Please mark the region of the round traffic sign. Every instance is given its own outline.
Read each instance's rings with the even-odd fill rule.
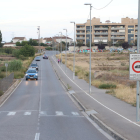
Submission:
[[[139,73],[140,73],[140,70],[137,70],[137,68],[140,68],[140,61],[136,61],[132,64],[132,68],[134,72]],[[138,64],[139,62],[139,65],[134,65],[137,64]],[[134,66],[135,66],[135,67],[134,68]]]

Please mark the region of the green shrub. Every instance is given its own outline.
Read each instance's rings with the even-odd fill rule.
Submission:
[[[17,71],[21,70],[22,66],[22,64],[21,60],[11,60],[13,61],[9,62],[8,69],[10,71]]]
[[[19,59],[24,60],[25,60],[27,59],[28,58],[22,55],[19,55]]]
[[[20,50],[16,49],[12,51],[12,55],[17,58],[19,58],[20,52]]]
[[[4,94],[3,91],[0,90],[0,96],[2,96]]]
[[[5,72],[6,71],[6,67],[4,66],[3,65],[0,69],[0,71]]]
[[[112,84],[102,84],[98,87],[101,89],[109,89],[116,88],[116,85]]]

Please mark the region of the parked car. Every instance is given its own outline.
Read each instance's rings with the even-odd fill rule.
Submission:
[[[30,68],[36,68],[36,70],[39,70],[39,68],[37,64],[38,63],[32,63],[30,66]]]
[[[33,69],[29,69],[29,71],[28,69],[25,76],[26,80],[30,79],[34,79],[38,80],[38,74],[37,70]]]
[[[43,55],[43,59],[48,59],[47,55]]]
[[[35,61],[41,61],[41,57],[39,56],[38,55],[35,59]]]

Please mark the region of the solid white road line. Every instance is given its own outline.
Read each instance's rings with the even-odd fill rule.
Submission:
[[[56,110],[56,115],[59,116],[63,116],[64,115],[63,112],[57,111]]]
[[[24,115],[31,115],[31,112],[25,112]]]
[[[10,116],[11,115],[15,115],[17,113],[15,112],[10,112],[6,115]]]
[[[42,111],[38,114],[43,115],[47,115],[46,111]]]
[[[80,115],[76,112],[70,112],[74,115]]]
[[[133,124],[139,127],[140,127],[140,125],[132,121],[120,114],[106,106],[94,98],[85,91],[79,86],[71,79],[70,80],[70,76],[69,78],[64,71],[62,69],[57,63],[53,57],[52,58],[54,61],[62,71],[68,79],[80,89],[88,96],[98,103],[99,104],[105,108],[109,110],[119,116]]]
[[[33,140],[39,140],[40,134],[41,133],[36,133],[35,135],[35,139]]]

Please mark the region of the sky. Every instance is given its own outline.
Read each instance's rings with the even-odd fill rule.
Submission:
[[[73,21],[76,23],[84,23],[89,19],[90,7],[89,5],[83,5],[86,3],[91,3],[93,7],[91,13],[91,17],[94,18],[92,17],[100,18],[101,22],[106,22],[104,21],[109,20],[112,22],[121,22],[121,18],[126,17],[137,19],[138,17],[138,0],[113,0],[108,6],[101,10],[95,10],[94,8],[100,9],[101,8],[107,5],[111,0],[68,0],[23,0],[25,1],[17,0],[0,0],[1,7],[0,10],[0,29],[2,33],[3,39],[3,41],[9,42],[11,41],[13,37],[26,37],[27,41],[30,38],[37,39],[38,37],[37,30],[37,26],[40,26],[40,37],[52,37],[57,35],[61,33],[58,32],[62,32],[63,35],[66,35],[66,31],[62,29],[67,29],[67,33],[69,37],[73,39],[74,37],[74,24],[69,22]]]

